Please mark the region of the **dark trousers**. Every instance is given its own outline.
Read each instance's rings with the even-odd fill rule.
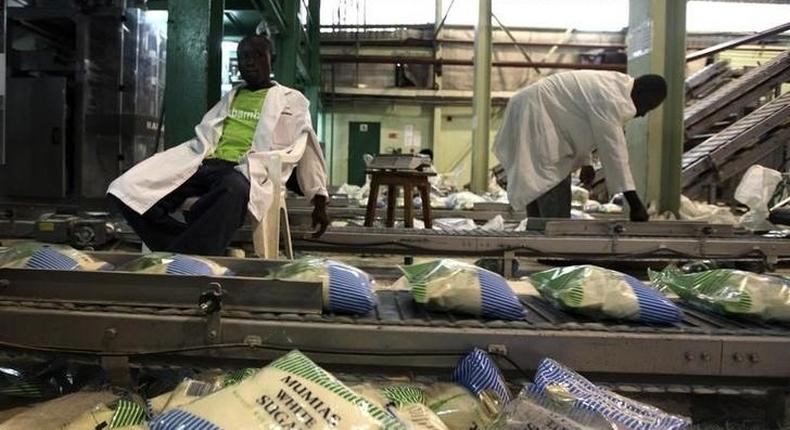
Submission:
[[[571,188],[571,177],[569,176],[553,188],[545,193],[537,199],[527,205],[527,218],[571,218],[571,212],[572,197]]]
[[[245,176],[234,169],[235,163],[217,159],[207,159],[187,181],[159,201],[150,209],[141,215],[127,206],[114,196],[109,195],[127,222],[149,248],[154,251],[163,251],[202,255],[225,255],[226,250],[235,232],[244,222],[248,204],[250,184]],[[181,222],[169,215],[175,211],[190,197],[200,197],[184,214],[185,222]]]

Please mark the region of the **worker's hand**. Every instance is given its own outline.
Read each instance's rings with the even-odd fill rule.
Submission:
[[[330,223],[329,217],[327,211],[327,200],[326,196],[320,195],[316,195],[313,199],[314,209],[312,213],[312,228],[315,230],[318,226],[318,230],[313,235],[314,238],[319,237],[325,233]]]
[[[580,172],[580,176],[579,178],[582,185],[586,188],[591,190],[593,186],[596,174],[595,170],[593,166],[582,166]]]
[[[628,202],[630,210],[630,220],[636,222],[644,222],[649,220],[649,216],[645,207],[638,196],[636,191],[624,191],[624,196]]]

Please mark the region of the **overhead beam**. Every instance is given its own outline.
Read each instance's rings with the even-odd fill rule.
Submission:
[[[790,22],[788,22],[780,25],[752,35],[745,36],[719,44],[691,53],[686,56],[686,61],[692,61],[710,56],[722,51],[734,48],[744,44],[762,40],[764,38],[780,34],[790,30]]]
[[[223,0],[168,0],[168,16],[167,66],[165,105],[165,146],[171,147],[192,138],[194,134],[193,128],[199,122],[206,111],[220,99],[221,44],[223,33]]]

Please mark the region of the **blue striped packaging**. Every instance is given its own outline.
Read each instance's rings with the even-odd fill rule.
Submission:
[[[552,392],[560,391],[573,396],[576,400],[576,406],[599,413],[609,420],[618,424],[620,428],[630,430],[683,430],[691,427],[691,420],[686,417],[671,415],[657,408],[631,400],[599,387],[583,377],[557,362],[551,359],[546,358],[539,363],[534,382],[540,391],[548,395]]]
[[[507,282],[502,276],[479,267],[452,259],[442,259],[419,264],[401,267],[415,301],[426,305],[434,310],[463,313],[484,317],[489,319],[512,320],[524,319],[525,311],[519,300]]]
[[[175,409],[166,412],[149,422],[148,427],[152,430],[224,430],[217,426],[202,418],[185,411]]]
[[[358,269],[335,261],[327,260],[326,263],[329,279],[329,308],[332,312],[356,314],[367,314],[375,308],[377,303],[375,292],[373,290],[373,283],[368,274]]]
[[[452,375],[452,380],[464,386],[473,393],[478,396],[485,390],[490,390],[498,394],[500,399],[504,405],[511,401],[511,394],[499,369],[487,353],[481,349],[475,348],[472,352],[465,356],[458,364]]]
[[[232,276],[233,272],[229,269],[207,258],[182,254],[178,254],[163,252],[154,252],[142,256],[136,259],[122,265],[116,270],[143,273],[162,273],[172,275],[201,276]]]
[[[274,270],[270,277],[277,279],[312,282],[322,282],[324,287],[324,309],[330,312],[347,314],[364,315],[374,310],[377,304],[377,297],[374,291],[374,280],[365,272],[352,266],[333,260],[318,258],[303,258],[284,265]]]
[[[66,245],[48,244],[36,242],[20,242],[10,247],[0,254],[0,267],[51,270],[80,271],[97,271],[110,270],[114,267],[106,262],[94,258],[85,253]]]
[[[592,265],[582,265],[557,268],[530,275],[530,280],[543,297],[561,309],[595,318],[625,320],[656,324],[672,324],[682,321],[683,315],[680,309],[660,292],[648,286],[641,281],[629,275]]]
[[[29,258],[26,264],[26,268],[37,269],[60,270],[79,270],[79,265],[77,261],[49,247],[43,247],[32,254]]]

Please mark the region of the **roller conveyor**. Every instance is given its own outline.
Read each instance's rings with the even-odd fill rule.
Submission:
[[[720,61],[704,67],[687,78],[685,82],[687,100],[692,99],[700,98],[704,97],[721,85],[722,81],[728,78],[731,72],[726,61]]]
[[[250,300],[245,309],[226,305],[209,314],[197,306],[200,291],[208,283],[232,284],[233,278],[207,278],[191,280],[195,287],[194,304],[172,302],[167,285],[152,285],[146,295],[147,303],[136,302],[133,294],[109,302],[98,296],[105,290],[129,288],[86,278],[81,282],[77,274],[69,286],[60,282],[64,272],[51,272],[50,282],[38,286],[53,291],[84,283],[80,298],[61,299],[46,297],[40,289],[33,298],[22,290],[10,292],[18,282],[24,283],[24,269],[1,269],[0,279],[7,279],[5,293],[0,294],[0,347],[4,352],[55,351],[83,356],[122,358],[132,363],[162,360],[168,362],[259,360],[270,359],[294,347],[308,352],[318,362],[331,366],[350,366],[382,372],[387,369],[446,374],[461,354],[476,346],[504,352],[522,368],[532,370],[540,359],[548,355],[582,372],[609,374],[609,380],[647,381],[671,376],[675,384],[707,377],[708,384],[737,384],[740,377],[751,384],[790,379],[790,361],[785,359],[790,342],[790,326],[733,319],[686,308],[684,322],[670,327],[612,322],[597,322],[558,311],[536,296],[520,296],[528,312],[524,322],[491,321],[430,311],[414,303],[408,291],[379,291],[379,308],[370,315],[357,317],[315,313],[311,311],[275,311],[266,308],[266,301]],[[142,289],[154,275],[124,274],[138,279],[133,283]],[[255,268],[257,261],[237,260],[238,264]],[[271,287],[267,282],[258,278],[261,290]],[[218,262],[236,264],[227,258]]]
[[[684,154],[682,161],[683,177],[683,187],[687,188],[694,184],[700,178],[711,170],[721,171],[732,176],[743,170],[725,169],[720,169],[733,155],[746,148],[759,143],[759,152],[765,154],[772,152],[773,147],[783,144],[784,140],[775,136],[771,139],[764,139],[766,133],[775,129],[786,128],[790,121],[790,93],[786,93],[763,106]],[[784,136],[785,131],[780,131],[779,135]],[[720,179],[728,179],[723,177],[719,176]]]
[[[778,85],[790,80],[790,51],[785,51],[770,61],[747,72],[739,78],[720,88],[706,98],[684,110],[684,120],[687,136],[699,134],[716,122],[721,120],[747,106],[765,94]]]
[[[639,224],[622,221],[573,221],[572,229],[564,234],[548,234],[536,231],[518,232],[497,232],[482,230],[464,231],[358,228],[331,228],[320,238],[314,239],[305,231],[293,232],[294,247],[304,250],[363,254],[449,255],[515,257],[515,256],[596,260],[668,260],[702,258],[719,259],[752,259],[773,263],[784,257],[790,256],[790,241],[764,238],[748,234],[735,234],[728,236],[719,236],[697,223],[672,222]],[[596,224],[600,225],[587,233],[582,232],[588,225]]]

